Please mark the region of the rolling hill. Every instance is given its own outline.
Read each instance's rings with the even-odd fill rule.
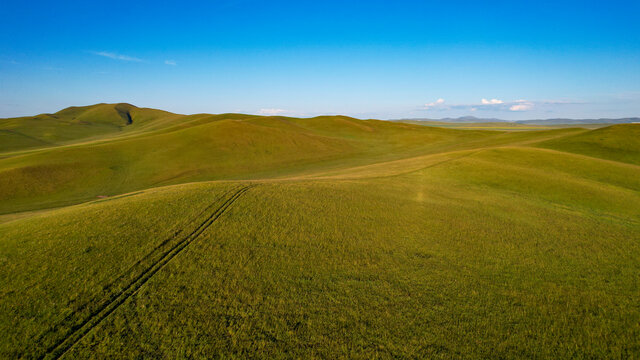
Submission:
[[[0,358],[102,358],[123,356],[149,358],[632,358],[640,355],[640,179],[639,124],[617,125],[597,129],[571,128],[518,131],[462,130],[332,116],[305,119],[234,114],[179,115],[119,103],[66,109],[54,115],[65,121],[56,122],[49,115],[0,120],[3,127],[28,136],[6,135],[12,141],[0,141],[0,315]]]
[[[422,154],[457,149],[480,147],[492,142],[503,143],[518,139],[522,136],[490,132],[464,132],[381,121],[366,121],[340,116],[321,117],[302,119],[234,114],[177,116],[147,109],[141,110],[128,106],[133,120],[129,125],[117,110],[123,104],[117,104],[62,111],[64,115],[99,111],[100,116],[94,123],[120,124],[124,129],[89,140],[85,137],[60,146],[34,148],[26,140],[22,151],[15,151],[16,143],[0,154],[0,214],[61,206],[161,185],[208,180],[268,178],[290,176],[337,167],[352,166]],[[550,136],[545,131],[526,135],[531,138]],[[35,126],[31,132],[45,132]]]
[[[540,143],[540,146],[575,153],[608,159],[640,165],[640,124],[621,124],[602,128],[588,132],[569,136],[560,140],[550,140]]]
[[[70,107],[53,114],[43,114],[31,117],[0,119],[0,152],[16,151],[28,149],[57,146],[82,140],[118,135],[137,129],[152,121],[159,122],[163,119],[175,117],[175,114],[151,109],[141,109],[129,104],[99,104],[90,106]]]

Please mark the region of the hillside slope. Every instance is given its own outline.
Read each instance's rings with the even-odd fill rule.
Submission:
[[[640,164],[640,124],[622,124],[602,128],[591,131],[562,138],[554,139],[543,142],[538,146],[564,151],[630,163],[635,164]]]
[[[175,114],[153,109],[142,109],[129,104],[119,103],[121,104],[98,104],[89,106],[69,107],[53,114],[43,114],[31,117],[0,119],[0,154],[4,152],[45,147],[50,147],[85,139],[96,138],[115,135],[138,128],[154,120],[175,117]]]
[[[112,357],[125,353],[142,357],[239,357],[404,358],[629,358],[639,353],[640,315],[637,275],[640,269],[640,167],[549,150],[523,147],[498,147],[427,155],[332,172],[318,179],[203,182],[162,187],[51,211],[0,225],[0,330],[5,336],[0,343],[0,353],[5,357],[63,355],[67,358]]]
[[[584,129],[563,129],[517,132],[491,131],[470,131],[418,126],[395,122],[369,120],[365,121],[342,116],[326,116],[304,119],[277,116],[271,117],[237,114],[219,114],[177,115],[151,109],[142,109],[126,104],[100,104],[94,106],[61,110],[56,116],[67,121],[57,124],[52,134],[61,133],[68,137],[67,126],[106,126],[114,131],[108,134],[85,133],[86,137],[67,142],[60,140],[63,145],[0,153],[0,214],[62,206],[162,185],[209,180],[275,178],[310,175],[314,173],[442,152],[541,142],[542,146],[558,143],[566,144],[594,133]],[[4,122],[16,128],[29,128],[32,119],[14,120]],[[625,144],[626,148],[633,149],[634,144]],[[42,125],[32,130],[44,131]]]
[[[529,133],[525,135],[495,132],[467,131],[422,127],[383,121],[366,121],[340,116],[332,116],[303,119],[235,114],[175,116],[157,117],[155,112],[130,108],[133,124],[125,125],[124,134],[49,148],[0,154],[0,214],[66,205],[156,186],[206,180],[272,178],[305,174],[333,168],[341,168],[449,150],[480,147],[492,142],[497,144],[562,135],[566,131]],[[65,117],[79,111],[64,110]],[[109,122],[97,116],[94,123]],[[113,119],[114,107],[107,119]],[[120,117],[118,121],[125,123],[127,119]]]

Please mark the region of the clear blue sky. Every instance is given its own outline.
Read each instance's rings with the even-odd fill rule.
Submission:
[[[611,117],[640,116],[640,1],[630,1],[276,1],[25,1],[1,0],[0,5],[0,117],[52,112],[71,105],[84,105],[101,102],[125,102],[182,113],[211,113],[234,112],[294,115],[345,114],[363,118],[440,117],[469,115],[513,119],[561,117]]]

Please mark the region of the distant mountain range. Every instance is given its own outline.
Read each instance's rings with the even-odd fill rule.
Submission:
[[[426,121],[439,122],[462,123],[476,123],[499,122],[506,122],[523,124],[540,125],[569,124],[610,124],[633,123],[640,122],[640,117],[621,118],[615,119],[610,118],[588,119],[576,119],[560,118],[544,119],[522,120],[513,121],[494,118],[479,118],[472,116],[462,116],[464,117],[452,118],[431,119],[427,118],[415,118],[397,119],[401,121]]]

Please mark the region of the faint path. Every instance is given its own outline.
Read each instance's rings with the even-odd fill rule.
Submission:
[[[149,254],[132,266],[143,265],[143,270],[138,274],[125,286],[120,290],[112,295],[80,322],[74,325],[43,354],[31,356],[26,355],[22,357],[35,357],[41,359],[58,359],[108,316],[133,295],[172,259],[182,251],[217,220],[231,205],[254,185],[247,185],[236,191],[221,205],[212,212],[195,230],[184,236],[171,247],[162,251],[162,245],[166,244],[170,239],[166,240],[158,246]],[[161,252],[155,255],[154,252]],[[148,264],[143,263],[147,260]]]

